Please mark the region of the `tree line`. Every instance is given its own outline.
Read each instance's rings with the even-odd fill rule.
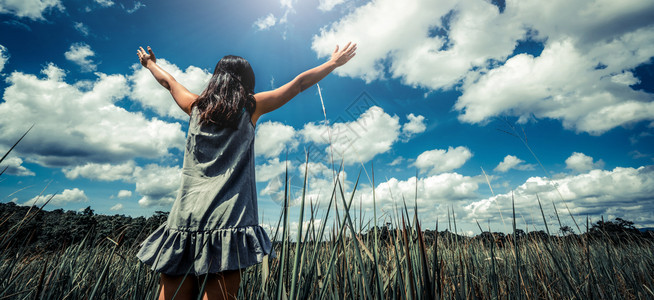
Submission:
[[[0,248],[4,251],[31,251],[35,253],[51,252],[63,249],[72,245],[83,243],[91,247],[109,240],[122,243],[129,248],[136,245],[167,219],[168,212],[158,211],[151,217],[133,217],[117,214],[112,216],[97,214],[89,206],[80,212],[69,210],[57,209],[50,211],[46,211],[34,206],[22,206],[10,203],[0,203]]]
[[[120,214],[110,215],[95,214],[89,206],[80,212],[60,209],[46,211],[34,206],[22,206],[10,203],[0,203],[0,248],[4,251],[30,251],[34,253],[52,252],[82,243],[86,246],[93,247],[100,243],[110,241],[123,244],[123,247],[134,247],[164,222],[167,218],[169,212],[157,211],[150,217],[131,217]],[[438,232],[425,229],[423,234],[426,242],[431,243],[437,235],[447,242],[454,242],[478,239],[486,243],[495,242],[499,247],[514,240],[555,239],[578,239],[583,237],[598,238],[606,238],[615,243],[625,243],[647,239],[654,239],[654,231],[650,230],[642,232],[635,227],[633,222],[620,218],[609,221],[599,221],[592,224],[582,234],[575,234],[574,229],[563,225],[557,232],[549,233],[542,230],[526,232],[521,229],[516,229],[515,233],[490,232],[485,231],[473,237],[463,236],[447,230]],[[400,234],[390,223],[377,228],[380,241],[390,240],[392,234]],[[372,228],[364,236],[373,233]]]

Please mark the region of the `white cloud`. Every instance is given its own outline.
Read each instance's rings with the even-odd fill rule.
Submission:
[[[294,167],[292,161],[280,161],[279,158],[268,159],[268,162],[261,165],[257,165],[255,169],[256,169],[256,182],[266,182],[280,175],[285,173],[287,168],[291,171]]]
[[[334,188],[334,179],[337,175],[344,191],[348,196],[351,191],[351,183],[347,181],[347,174],[344,170],[338,174],[329,167],[321,163],[315,163],[309,162],[308,169],[307,187],[305,197],[306,201],[312,201],[315,203],[321,202],[325,204],[329,202],[331,194]],[[297,167],[299,175],[297,178],[295,185],[291,184],[289,190],[291,197],[292,205],[296,205],[301,203],[305,167],[305,163]],[[338,189],[336,193],[340,193]],[[279,191],[282,192],[283,188]]]
[[[259,30],[264,30],[268,29],[273,26],[277,23],[277,20],[275,16],[271,13],[265,17],[260,17],[262,18],[257,19],[253,25],[254,26]]]
[[[299,173],[301,178],[303,179],[305,175],[305,170],[308,170],[308,178],[320,178],[333,179],[335,173],[331,168],[324,164],[319,162],[306,162],[297,166],[297,170]]]
[[[131,88],[130,98],[138,102],[145,107],[151,109],[160,116],[166,116],[182,120],[188,120],[189,116],[180,109],[168,91],[164,88],[155,80],[150,71],[139,64],[136,64],[131,67],[135,71],[129,77]],[[193,93],[200,94],[206,87],[211,75],[207,71],[194,66],[190,66],[183,71],[175,65],[170,63],[164,59],[158,57],[157,64],[173,76],[179,82]]]
[[[654,2],[628,0],[617,3],[606,0],[579,1],[574,3],[562,0],[544,1],[530,0],[522,1],[508,0],[503,13],[489,1],[377,0],[362,5],[337,21],[323,28],[313,39],[312,48],[320,57],[329,56],[335,44],[343,44],[350,40],[358,42],[358,57],[335,71],[339,75],[361,78],[368,81],[390,77],[401,79],[406,85],[423,87],[432,90],[460,87],[463,93],[455,105],[463,122],[482,123],[495,116],[506,115],[520,117],[520,122],[526,122],[531,116],[560,120],[566,128],[593,134],[600,134],[615,127],[644,120],[654,120],[654,98],[651,93],[633,90],[630,86],[639,81],[630,70],[641,64],[649,62],[654,50],[654,22],[650,15],[654,12]],[[525,53],[512,56],[519,42],[528,40],[544,43],[544,50],[537,58]]]
[[[117,203],[117,204],[111,207],[110,210],[113,211],[121,211],[123,208],[123,204],[121,203]]]
[[[623,85],[630,86],[635,84],[640,83],[640,80],[635,77],[632,72],[628,71],[625,71],[621,73],[616,75],[611,76],[611,81]]]
[[[181,168],[177,166],[168,167],[155,164],[150,164],[144,167],[136,166],[133,161],[129,161],[120,165],[102,164],[87,164],[83,166],[76,167],[63,170],[67,178],[74,179],[81,177],[95,180],[108,181],[114,181],[119,180],[131,183],[135,183],[136,187],[135,191],[142,196],[138,204],[144,207],[161,206],[166,206],[172,204],[176,198],[177,192],[181,184]],[[120,190],[117,195],[118,198],[128,198],[132,196],[132,192],[127,190]]]
[[[114,5],[115,3],[113,1],[109,0],[94,0],[95,2],[99,4],[103,7],[110,7]]]
[[[57,9],[61,12],[64,12],[64,7],[59,0],[0,0],[0,13],[11,14],[21,18],[25,17],[34,20],[44,20],[43,15],[44,12]]]
[[[270,196],[273,200],[277,201],[282,198],[283,198],[283,192],[281,193],[279,192],[283,190],[284,184],[284,180],[279,178],[280,177],[273,177],[268,183],[264,189],[259,192],[259,195],[264,196]]]
[[[444,173],[440,174],[419,178],[416,183],[416,177],[412,177],[405,180],[399,180],[395,178],[391,178],[384,182],[378,184],[375,188],[375,198],[378,206],[383,210],[392,210],[394,206],[403,207],[403,201],[406,201],[408,206],[413,207],[416,200],[419,209],[428,209],[432,213],[424,220],[432,220],[437,217],[433,209],[444,205],[443,207],[463,201],[469,201],[477,196],[478,185],[483,179],[476,177],[463,176],[457,173]],[[370,186],[362,187],[359,192],[362,198],[362,204],[364,208],[372,208],[372,191]],[[447,210],[439,210],[439,214],[445,213],[447,216]],[[417,200],[416,197],[416,187],[417,189]]]
[[[320,34],[314,37],[312,48],[321,57],[330,55],[334,44],[343,44],[351,40],[358,43],[358,57],[346,65],[336,70],[337,74],[361,78],[368,81],[384,78],[387,71],[395,78],[401,78],[405,84],[433,89],[448,88],[458,83],[471,68],[484,66],[487,60],[506,58],[512,51],[515,45],[515,40],[523,36],[525,32],[524,26],[510,19],[500,17],[497,7],[487,1],[441,1],[417,0],[405,1],[381,0],[368,3],[359,7],[350,14],[329,26],[322,28]],[[432,29],[442,29],[446,31],[446,35],[429,36]],[[387,61],[391,67],[386,71],[384,66]]]
[[[565,160],[566,168],[579,172],[585,172],[595,168],[601,169],[604,165],[604,161],[600,160],[594,163],[593,158],[582,153],[575,152]]]
[[[400,156],[396,158],[390,163],[389,164],[390,166],[394,166],[398,165],[405,160],[404,159],[404,158]]]
[[[299,142],[296,138],[296,130],[291,126],[285,125],[279,122],[268,121],[258,125],[255,138],[255,154],[258,156],[263,156],[267,158],[275,157],[286,150],[293,150],[298,146]]]
[[[88,198],[85,194],[84,191],[77,188],[71,189],[65,189],[62,193],[54,195],[51,194],[43,196],[38,196],[33,198],[22,204],[22,205],[27,206],[35,205],[40,206],[44,204],[48,199],[52,198],[48,203],[48,205],[60,206],[64,206],[69,203],[82,202],[88,202]]]
[[[318,162],[309,162],[308,164],[302,163],[293,168],[289,167],[288,180],[288,187],[290,198],[290,205],[298,205],[301,200],[303,190],[305,169],[308,167],[306,194],[305,195],[307,201],[321,202],[328,201],[334,186],[334,176],[338,175],[345,192],[348,192],[350,188],[350,182],[347,181],[347,174],[343,171],[338,174],[325,164]],[[269,180],[267,186],[259,192],[261,196],[267,196],[275,202],[280,204],[284,201],[285,179],[285,170],[282,166],[282,172]]]
[[[377,106],[372,106],[355,120],[349,122],[335,123],[329,127],[324,124],[306,123],[300,133],[305,141],[312,142],[318,145],[329,144],[331,134],[331,144],[333,149],[335,162],[340,162],[343,157],[345,165],[350,165],[356,163],[366,163],[379,154],[387,152],[398,139],[401,126],[399,122],[399,117],[386,114],[383,109]],[[328,146],[323,149],[326,156],[330,157],[332,149]]]
[[[132,192],[128,190],[120,190],[117,195],[118,198],[128,198],[132,196]]]
[[[437,149],[426,151],[419,155],[414,163],[414,166],[418,167],[421,173],[428,172],[432,174],[447,172],[457,169],[464,165],[472,156],[471,151],[466,147],[460,146],[455,148],[450,147],[446,150],[442,149]]]
[[[595,69],[600,60],[596,59],[574,45],[570,39],[562,42],[549,42],[539,57],[523,54],[511,58],[502,66],[490,71],[475,82],[466,86],[455,107],[462,112],[459,119],[465,122],[476,123],[501,114],[519,116],[521,122],[525,122],[533,115],[539,118],[544,117],[561,120],[566,128],[597,135],[615,127],[642,120],[654,119],[654,103],[651,95],[641,91],[635,91],[629,87],[631,74],[621,73],[618,78],[607,76],[616,70],[602,69]],[[618,53],[627,51],[617,49]]]
[[[345,2],[345,0],[320,0],[319,3],[318,9],[322,11],[330,11],[336,6]]]
[[[146,5],[139,1],[137,1],[134,3],[134,7],[130,9],[128,9],[125,11],[129,14],[132,14],[141,8],[146,6]]]
[[[22,165],[23,160],[18,157],[9,157],[4,159],[0,165],[0,172],[6,168],[5,174],[9,174],[19,176],[33,176],[36,174]]]
[[[465,208],[469,218],[499,220],[498,210],[506,212],[511,212],[511,198],[515,199],[516,215],[526,218],[531,215],[534,220],[541,220],[540,211],[537,200],[537,194],[543,204],[545,216],[554,215],[554,211],[546,203],[554,202],[561,217],[565,223],[573,224],[565,205],[579,221],[587,215],[598,219],[602,214],[605,218],[623,217],[642,226],[654,226],[654,203],[652,196],[654,192],[654,166],[644,166],[637,168],[623,168],[619,167],[609,171],[595,169],[583,174],[568,176],[554,180],[538,177],[530,178],[511,193],[503,194],[471,203]],[[542,225],[542,221],[538,221],[538,225]],[[561,197],[566,201],[562,203]],[[552,223],[557,222],[553,218]],[[554,187],[558,187],[558,192]]]
[[[533,170],[534,166],[531,164],[524,164],[525,161],[522,160],[512,155],[507,155],[502,162],[501,162],[496,166],[494,170],[500,172],[506,172],[511,169],[522,170]]]
[[[73,27],[85,37],[89,35],[90,31],[89,27],[81,22],[75,22]]]
[[[144,207],[161,206],[167,206],[172,204],[175,199],[181,183],[181,168],[177,167],[168,167],[151,164],[143,168],[138,167],[134,174],[136,185],[136,192],[143,196],[138,202],[140,206]]]
[[[82,177],[95,180],[108,181],[114,181],[118,180],[129,181],[131,180],[136,167],[134,161],[129,161],[119,165],[109,164],[88,163],[84,165],[70,168],[64,168],[62,170],[67,178],[73,180]]]
[[[282,17],[277,17],[271,13],[264,17],[261,17],[253,23],[253,27],[256,27],[258,31],[270,29],[276,25],[287,24],[288,20],[290,14],[295,13],[293,6],[296,0],[280,0],[281,7],[284,11]],[[282,33],[282,37],[285,41],[288,28],[286,25]]]
[[[293,7],[294,3],[298,0],[280,0],[280,5],[281,3],[282,8],[289,9],[293,10]]]
[[[73,62],[81,67],[82,71],[87,72],[95,71],[97,68],[97,66],[90,57],[94,56],[96,54],[91,50],[90,46],[84,43],[75,43],[70,46],[68,51],[64,53],[66,59]]]
[[[164,122],[155,118],[149,120],[141,113],[132,113],[114,104],[124,98],[129,90],[125,77],[121,75],[106,75],[98,72],[96,81],[86,81],[69,84],[64,81],[64,71],[50,63],[42,71],[44,78],[20,72],[14,72],[9,75],[3,97],[4,102],[0,103],[0,128],[4,128],[0,133],[0,143],[8,146],[13,145],[17,136],[22,135],[27,128],[15,124],[36,124],[30,132],[16,149],[24,160],[46,166],[76,166],[86,163],[110,163],[123,162],[136,157],[159,158],[168,155],[168,148],[184,149],[185,135],[181,130],[181,124]]]
[[[409,122],[404,124],[402,127],[402,134],[407,138],[412,136],[416,134],[424,132],[426,129],[426,125],[424,124],[424,120],[425,120],[424,116],[420,115],[415,116],[412,112],[411,114],[407,115]]]
[[[1,73],[3,69],[9,58],[9,53],[7,49],[7,48],[2,45],[0,45],[0,71]]]

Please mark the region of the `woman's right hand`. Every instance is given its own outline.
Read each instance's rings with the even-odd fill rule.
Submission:
[[[141,47],[137,50],[137,54],[139,58],[140,62],[144,67],[148,67],[148,62],[151,61],[152,63],[156,63],[156,59],[154,54],[149,45],[147,48],[148,52],[146,54],[146,51]]]
[[[331,59],[330,59],[336,66],[337,67],[341,66],[348,62],[350,59],[356,55],[355,50],[356,52],[356,44],[351,44],[351,42],[349,42],[340,52],[339,50],[339,46],[337,45],[336,44],[336,48],[332,54]]]

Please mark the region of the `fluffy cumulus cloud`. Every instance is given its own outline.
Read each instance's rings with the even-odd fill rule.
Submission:
[[[522,160],[512,155],[507,155],[502,162],[501,162],[496,166],[494,170],[500,172],[506,172],[510,170],[510,169],[523,170],[532,170],[534,169],[534,165],[530,164],[524,164],[525,161]]]
[[[44,20],[43,15],[44,12],[54,10],[64,11],[64,6],[62,5],[60,0],[0,0],[0,13],[7,14],[12,14],[18,17],[27,18],[34,20]]]
[[[89,27],[88,26],[81,22],[75,22],[73,26],[75,30],[76,30],[85,37],[89,35],[90,31]]]
[[[96,81],[82,81],[71,84],[64,81],[64,71],[52,64],[48,64],[41,72],[45,75],[40,78],[35,75],[18,72],[11,73],[7,79],[8,85],[3,94],[4,102],[0,103],[0,129],[0,144],[10,146],[23,134],[26,128],[15,124],[36,124],[29,134],[24,138],[15,150],[24,160],[46,166],[74,167],[87,163],[112,163],[123,162],[136,157],[157,158],[167,156],[171,148],[184,149],[185,136],[179,123],[168,123],[154,118],[149,120],[141,113],[132,113],[114,104],[126,96],[129,89],[126,78],[121,75],[109,75],[98,73]]]
[[[455,106],[464,113],[459,117],[462,121],[475,123],[484,121],[491,117],[504,114],[518,116],[521,122],[526,122],[532,116],[560,119],[564,127],[597,135],[615,127],[637,121],[654,119],[654,104],[652,95],[642,91],[635,91],[629,85],[637,82],[626,80],[633,77],[632,72],[622,70],[636,67],[639,63],[631,62],[626,67],[596,68],[600,64],[613,61],[605,57],[606,53],[594,54],[601,51],[610,52],[612,47],[620,55],[630,53],[633,46],[624,45],[632,41],[624,40],[615,40],[612,45],[589,49],[580,49],[570,38],[560,42],[548,42],[540,56],[534,57],[528,54],[520,54],[511,58],[502,66],[488,72],[473,83],[466,85],[464,93]],[[649,59],[650,54],[642,53],[641,62]],[[654,51],[653,45],[648,51]],[[600,56],[594,59],[591,55]],[[627,62],[619,62],[622,66]]]
[[[447,209],[449,206],[460,207],[462,203],[468,203],[478,196],[477,192],[479,183],[481,183],[483,179],[477,176],[473,177],[466,176],[456,173],[445,173],[426,177],[412,177],[405,180],[399,180],[395,178],[391,178],[384,182],[378,184],[375,188],[375,199],[378,208],[387,213],[397,208],[403,208],[404,200],[411,209],[416,203],[420,211],[428,211],[429,213],[423,214],[420,220],[431,224],[437,217],[442,220],[447,218]],[[372,189],[368,186],[361,188],[358,192],[362,200],[363,209],[371,210],[373,202]]]
[[[275,16],[271,13],[270,14],[264,17],[257,19],[253,25],[255,27],[259,30],[265,30],[273,26],[277,23],[277,20]]]
[[[177,166],[163,166],[155,164],[150,164],[143,167],[136,165],[134,161],[129,161],[124,163],[115,165],[109,164],[99,164],[91,163],[71,168],[64,168],[63,171],[67,178],[72,179],[76,179],[81,177],[94,180],[107,181],[121,181],[135,184],[136,188],[135,190],[141,197],[138,202],[142,207],[163,206],[167,206],[173,203],[177,192],[181,183],[181,168]],[[120,190],[117,195],[118,198],[128,198],[132,196],[132,192],[127,190]]]
[[[0,71],[1,73],[3,69],[9,58],[9,53],[7,49],[7,48],[2,45],[0,45]]]
[[[174,202],[176,195],[181,183],[181,168],[177,167],[168,167],[151,164],[141,168],[136,168],[134,175],[136,186],[136,190],[142,197],[138,202],[140,206],[144,207],[163,206],[169,206]]]
[[[322,202],[324,204],[328,202],[334,187],[334,180],[337,175],[345,192],[348,193],[351,188],[352,183],[348,181],[346,172],[342,171],[338,174],[328,166],[320,162],[304,162],[293,167],[289,164],[288,190],[290,197],[290,205],[297,205],[301,203],[303,189],[305,193],[305,199],[314,203]],[[281,204],[284,200],[285,182],[285,166],[280,166],[281,172],[277,172],[276,176],[271,178],[264,189],[260,191],[260,195],[270,199],[277,203]],[[304,188],[305,170],[306,172],[307,182],[306,191]]]
[[[62,193],[58,194],[51,194],[43,196],[43,195],[35,197],[22,204],[22,205],[29,206],[33,205],[40,206],[46,203],[47,201],[48,205],[60,206],[64,206],[69,203],[84,202],[88,202],[88,198],[83,190],[76,188],[73,189],[65,189]]]
[[[434,174],[452,171],[461,167],[473,156],[472,152],[467,147],[459,146],[455,148],[450,147],[446,150],[442,149],[437,149],[426,151],[419,155],[413,165],[417,167],[420,171],[422,173],[428,172],[430,174]]]
[[[402,134],[407,138],[408,138],[416,134],[424,132],[426,130],[426,126],[424,123],[425,118],[421,115],[415,115],[412,113],[407,116],[409,122],[405,123],[402,127]]]
[[[266,182],[283,174],[286,172],[287,168],[291,170],[293,169],[293,161],[280,161],[279,158],[274,158],[269,160],[265,163],[255,167],[256,173],[256,182]]]
[[[126,9],[126,11],[128,14],[132,14],[139,10],[140,9],[146,6],[146,5],[139,1],[137,1],[134,3],[134,7],[129,9]]]
[[[104,7],[110,7],[114,5],[115,3],[113,1],[109,0],[93,0],[101,6]]]
[[[284,12],[282,17],[276,16],[272,13],[265,16],[259,18],[253,23],[253,27],[255,27],[258,31],[265,30],[269,29],[273,27],[288,23],[289,14],[290,15],[295,13],[294,5],[297,0],[281,0],[280,5]],[[283,34],[282,35],[283,39],[286,39],[286,34],[288,27],[287,25],[283,30]]]
[[[255,137],[255,154],[258,156],[263,156],[269,158],[275,157],[286,150],[292,151],[298,146],[299,142],[296,136],[296,132],[294,128],[279,122],[268,121],[258,125]]]
[[[534,177],[530,178],[511,193],[503,194],[473,202],[465,207],[469,218],[487,219],[497,221],[500,217],[497,210],[504,211],[505,215],[511,211],[511,200],[515,198],[516,215],[529,220],[540,220],[540,212],[537,200],[537,195],[543,204],[545,216],[554,216],[553,206],[544,204],[554,202],[560,216],[567,224],[573,224],[568,213],[568,208],[573,216],[577,217],[577,223],[582,218],[587,215],[596,220],[601,216],[610,219],[620,217],[633,221],[637,224],[644,226],[654,226],[654,171],[654,166],[644,166],[637,168],[616,168],[611,171],[595,169],[583,174],[571,175],[552,180],[540,177]],[[557,222],[554,218],[547,222]]]
[[[299,204],[301,200],[303,184],[303,181],[305,177],[305,171],[307,171],[307,180],[306,199],[315,203],[322,202],[326,204],[329,200],[335,185],[335,179],[337,177],[344,192],[349,195],[353,183],[348,181],[348,174],[342,170],[337,175],[337,170],[334,170],[330,167],[322,163],[316,162],[310,162],[297,166],[298,176],[297,185],[290,185],[290,191],[293,199],[294,199],[293,203]],[[338,188],[335,192],[339,193]]]
[[[118,203],[116,204],[109,209],[112,211],[121,211],[123,209],[123,205],[122,203]]]
[[[345,0],[320,0],[319,3],[318,9],[324,11],[330,11],[336,6],[345,2]]]
[[[592,157],[586,155],[575,151],[572,155],[565,160],[566,168],[579,172],[585,172],[597,168],[601,169],[604,165],[604,162],[601,160],[594,162]]]
[[[630,0],[617,3],[606,0],[590,0],[571,3],[563,0],[545,1],[530,0],[526,1],[508,0],[501,8],[488,1],[442,1],[412,0],[406,1],[380,0],[366,3],[334,23],[322,28],[320,34],[314,36],[312,47],[319,56],[328,56],[334,44],[357,40],[360,57],[335,71],[340,75],[361,78],[369,81],[388,77],[399,78],[406,84],[431,89],[448,89],[459,86],[462,93],[455,106],[463,122],[478,123],[487,121],[491,117],[504,115],[517,116],[523,123],[532,116],[561,120],[565,128],[596,134],[600,134],[615,127],[643,120],[654,120],[654,97],[650,93],[634,90],[630,87],[639,81],[630,70],[649,61],[654,51],[654,2]],[[520,41],[530,41],[543,44],[544,50],[538,55],[514,52]]]
[[[131,88],[130,98],[138,102],[145,107],[152,110],[160,116],[165,116],[175,118],[181,120],[188,120],[188,115],[180,109],[168,91],[162,87],[153,77],[150,71],[138,64],[133,65],[134,72],[129,77],[132,89]],[[183,71],[177,66],[161,58],[157,58],[157,63],[190,91],[199,95],[205,89],[211,76],[207,71],[194,66],[189,66]]]
[[[367,3],[338,21],[321,29],[320,34],[314,37],[312,48],[321,56],[328,56],[334,44],[341,44],[350,40],[357,41],[360,57],[337,70],[338,74],[353,77],[359,77],[369,81],[386,77],[386,72],[395,78],[401,78],[405,84],[435,89],[451,87],[463,79],[467,71],[474,67],[483,67],[489,59],[505,59],[512,51],[515,46],[515,41],[525,35],[525,28],[511,19],[501,17],[497,7],[486,1],[440,1],[418,0],[403,1],[381,0]]]
[[[19,176],[33,176],[36,174],[22,165],[23,161],[20,157],[9,157],[4,159],[0,165],[0,172],[5,172],[5,174],[9,174]]]
[[[321,156],[326,157],[331,157],[331,152],[333,149],[334,160],[340,162],[342,158],[346,165],[350,165],[356,163],[366,163],[379,154],[387,152],[391,147],[399,138],[402,126],[399,121],[399,117],[389,115],[381,108],[377,106],[372,106],[358,117],[357,119],[349,122],[338,122],[331,125],[311,123],[305,124],[300,133],[305,141],[313,143],[316,145],[329,145],[331,139],[331,147],[325,147]],[[328,159],[322,159],[328,161]]]
[[[62,169],[62,170],[67,178],[73,180],[81,177],[95,180],[106,181],[114,181],[118,180],[129,181],[133,178],[133,174],[136,167],[134,161],[129,161],[124,163],[116,165],[107,163],[106,164],[88,163],[84,165],[67,168]]]
[[[117,195],[118,198],[128,198],[132,196],[132,192],[128,190],[120,190]]]
[[[66,59],[73,62],[81,67],[82,71],[87,72],[95,71],[97,68],[97,66],[90,57],[94,56],[95,54],[92,50],[88,44],[82,43],[75,43],[70,46],[68,51],[64,53]]]

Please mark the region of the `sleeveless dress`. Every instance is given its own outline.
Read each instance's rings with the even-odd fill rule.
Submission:
[[[257,196],[255,181],[254,154],[254,126],[251,122],[251,116],[246,110],[242,111],[237,130],[229,128],[218,128],[212,125],[199,125],[199,110],[193,106],[189,127],[183,166],[181,187],[169,214],[167,221],[142,242],[137,257],[144,263],[152,266],[152,270],[169,275],[204,274],[244,268],[262,262],[265,255],[271,254],[272,246],[268,236],[258,223]]]

